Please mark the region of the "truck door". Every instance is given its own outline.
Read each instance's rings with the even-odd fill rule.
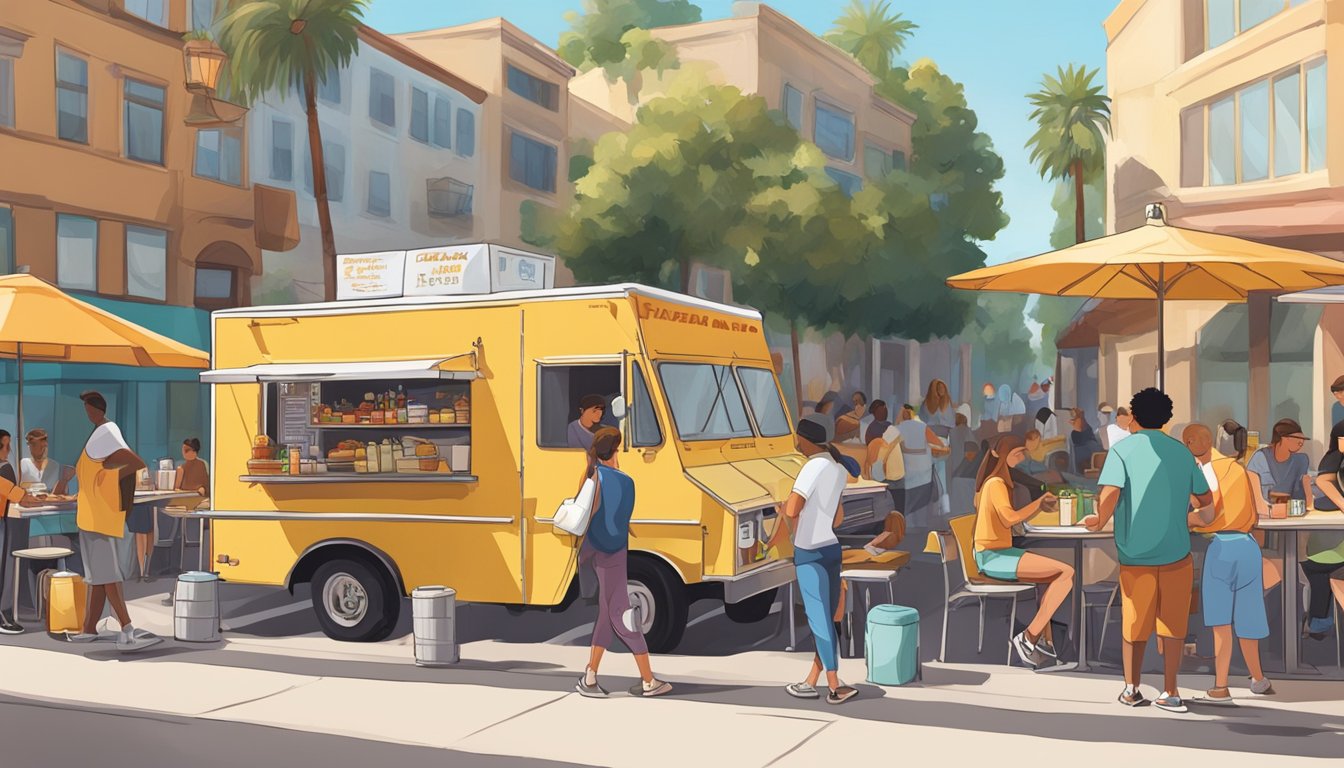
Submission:
[[[522,516],[524,599],[527,604],[552,605],[562,602],[577,570],[577,538],[556,532],[551,521],[560,501],[574,496],[580,486],[587,463],[586,449],[575,442],[582,437],[578,430],[596,429],[602,426],[622,427],[612,412],[612,402],[626,391],[624,353],[601,355],[539,358],[529,361],[532,374],[524,376],[523,512]],[[587,423],[596,415],[594,411],[581,412],[581,406],[601,402],[602,412],[593,425]]]

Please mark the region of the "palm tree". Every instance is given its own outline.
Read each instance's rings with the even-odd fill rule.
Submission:
[[[329,208],[323,151],[317,113],[316,92],[328,72],[345,68],[358,49],[361,20],[368,0],[233,0],[219,23],[220,46],[229,54],[229,82],[235,96],[247,104],[274,90],[283,93],[300,88],[305,100],[313,182],[321,234],[326,301],[336,299],[336,250]]]
[[[852,0],[841,16],[835,20],[833,30],[826,35],[825,39],[854,56],[865,68],[881,79],[890,70],[892,59],[902,51],[918,26],[914,23],[903,18],[901,14],[891,12],[889,0],[870,0],[866,3],[861,0]]]
[[[1099,71],[1080,66],[1059,67],[1057,76],[1044,75],[1039,91],[1027,95],[1034,109],[1029,117],[1037,123],[1037,129],[1025,146],[1031,149],[1030,158],[1043,178],[1058,180],[1070,177],[1074,184],[1076,242],[1085,241],[1084,185],[1087,178],[1101,170],[1105,156],[1105,136],[1110,131],[1110,100],[1093,81]]]

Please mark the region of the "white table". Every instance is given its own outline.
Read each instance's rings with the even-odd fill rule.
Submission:
[[[1344,531],[1344,513],[1336,511],[1311,511],[1305,516],[1278,519],[1262,518],[1258,521],[1258,527],[1265,531],[1281,531],[1284,535],[1283,550],[1282,599],[1285,675],[1320,676],[1319,670],[1300,664],[1300,634],[1297,621],[1298,599],[1297,581],[1299,564],[1298,556],[1299,532],[1332,531]]]
[[[10,505],[9,516],[24,519],[40,518],[73,514],[76,510],[78,503],[74,500],[49,503],[35,506]],[[158,511],[169,502],[181,499],[193,498],[200,499],[199,493],[190,491],[162,490],[164,491],[136,491],[133,504],[137,506],[149,505],[154,507],[153,518],[157,540]]]
[[[1042,668],[1040,672],[1088,671],[1092,668],[1088,661],[1087,618],[1087,605],[1083,591],[1083,575],[1084,571],[1083,554],[1085,544],[1089,541],[1098,541],[1111,539],[1115,536],[1112,530],[1092,532],[1081,526],[1050,526],[1046,527],[1028,527],[1023,537],[1029,540],[1064,541],[1071,543],[1074,555],[1074,573],[1073,596],[1077,611],[1078,641],[1077,662]],[[1015,629],[1010,627],[1010,633]]]

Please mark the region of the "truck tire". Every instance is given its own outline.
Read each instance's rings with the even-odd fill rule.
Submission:
[[[386,638],[396,626],[402,601],[393,580],[384,570],[361,560],[339,558],[325,562],[316,568],[311,581],[311,595],[315,612],[324,633],[332,639],[349,642],[375,642]]]
[[[631,557],[628,567],[628,588],[632,607],[637,605],[641,608],[644,636],[650,651],[654,653],[668,653],[674,650],[682,639],[688,619],[689,604],[685,588],[680,579],[666,566],[648,559]]]
[[[764,620],[769,616],[777,597],[777,587],[766,591],[736,603],[724,603],[725,615],[733,622],[744,624],[754,623]]]

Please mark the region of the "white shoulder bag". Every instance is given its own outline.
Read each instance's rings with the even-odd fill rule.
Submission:
[[[591,520],[597,487],[598,474],[595,470],[593,477],[586,479],[575,497],[562,501],[553,517],[553,524],[557,530],[576,536],[584,536]]]

